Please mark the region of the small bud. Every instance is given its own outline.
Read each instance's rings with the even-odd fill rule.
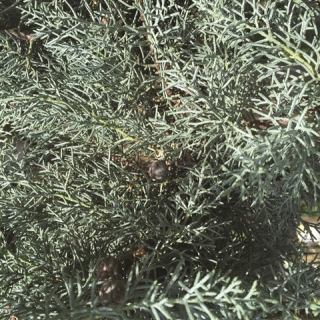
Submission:
[[[112,257],[105,257],[101,262],[98,267],[97,270],[97,276],[99,280],[107,280],[111,278],[115,278],[117,279],[121,278],[121,269],[117,260]]]
[[[102,286],[99,292],[99,295],[101,302],[102,305],[110,307],[116,307],[120,304],[121,304],[124,298],[125,294],[125,285],[123,281],[119,280],[107,280]]]
[[[149,170],[148,172],[150,176],[153,181],[162,181],[166,179],[168,175],[168,167],[164,161],[153,161],[149,166]]]

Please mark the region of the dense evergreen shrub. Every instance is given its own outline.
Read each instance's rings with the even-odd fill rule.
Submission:
[[[0,10],[1,100],[0,233],[0,314],[5,319],[114,319],[270,319],[317,318],[320,313],[319,298],[320,292],[319,267],[302,261],[303,249],[296,240],[296,231],[301,219],[301,203],[307,212],[318,211],[320,170],[319,158],[320,56],[320,10],[317,1],[193,0],[29,0],[11,1],[2,1]],[[108,281],[122,282],[124,294],[122,301],[111,304],[99,298],[99,290],[103,283],[109,300]],[[169,176],[164,182],[150,180],[147,167],[154,160],[165,160],[169,166]],[[105,256],[113,257],[117,263],[116,280],[108,280],[95,270]]]

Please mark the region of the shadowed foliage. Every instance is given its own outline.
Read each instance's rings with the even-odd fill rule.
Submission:
[[[0,103],[0,182],[0,315],[8,319],[214,319],[317,319],[320,311],[319,303],[320,287],[318,261],[308,264],[302,259],[305,248],[296,238],[302,214],[318,213],[320,171],[319,156],[320,58],[319,54],[320,8],[316,1],[129,0],[25,1],[2,1],[0,8]],[[304,227],[309,233],[320,228],[305,220]],[[112,265],[117,265],[117,271],[109,271]]]

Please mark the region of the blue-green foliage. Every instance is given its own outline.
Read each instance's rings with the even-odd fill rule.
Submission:
[[[320,8],[316,1],[194,0],[46,0],[3,1],[0,7],[0,127],[1,131],[0,168],[0,315],[7,319],[12,316],[22,319],[211,319],[291,319],[295,316],[318,316],[320,290],[318,269],[302,262],[295,235],[300,216],[299,209],[302,199],[310,208],[319,202],[319,176],[320,39]],[[115,257],[121,265],[126,291],[123,304],[113,309],[99,305],[98,291],[101,285],[96,276],[96,267],[101,258],[108,255]],[[169,179],[163,183],[155,183],[148,178],[148,163],[156,159],[166,159],[170,167]]]

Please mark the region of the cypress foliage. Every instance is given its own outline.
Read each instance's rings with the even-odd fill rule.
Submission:
[[[316,1],[194,0],[81,0],[11,1],[2,1],[0,9],[0,103],[0,160],[0,315],[5,319],[219,319],[317,319],[320,313],[320,293],[319,268],[316,262],[307,263],[302,259],[304,248],[297,239],[302,214],[318,213],[320,169],[319,158],[320,54],[320,7]],[[309,222],[302,222],[307,235],[320,229]],[[154,161],[165,161],[169,168],[168,177],[166,167],[148,167]]]

